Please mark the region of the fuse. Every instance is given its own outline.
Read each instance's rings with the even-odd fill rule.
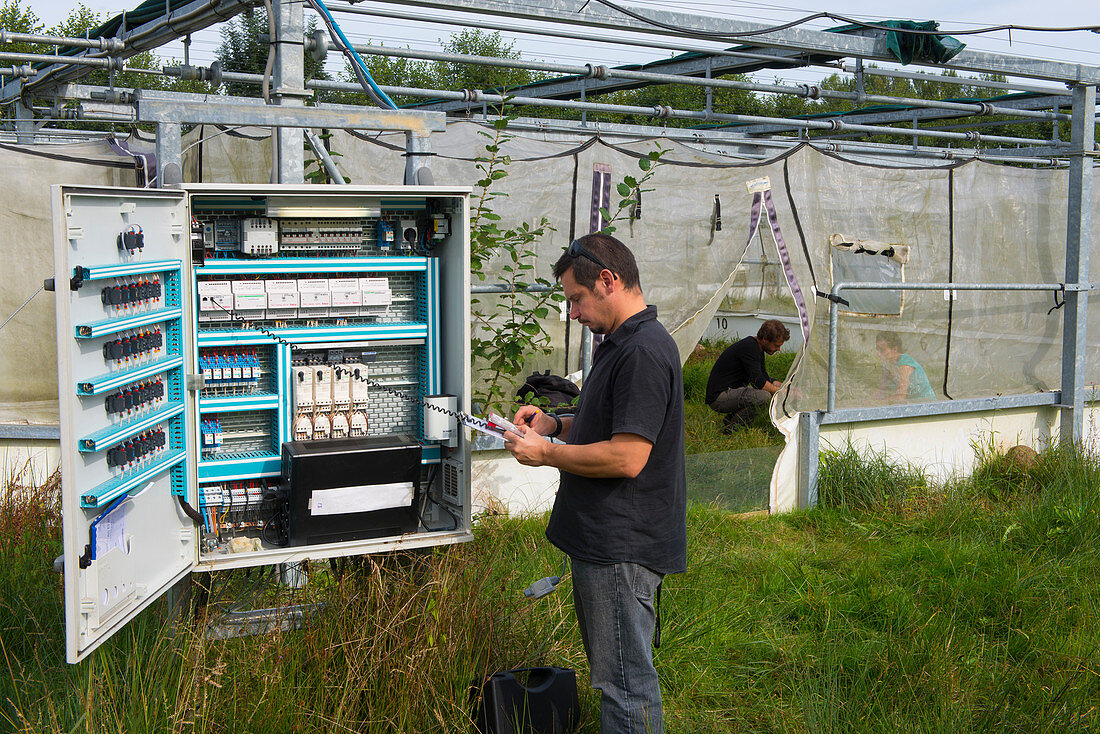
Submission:
[[[144,237],[142,228],[137,225],[129,225],[118,237],[118,244],[119,250],[124,250],[132,254],[144,248]]]

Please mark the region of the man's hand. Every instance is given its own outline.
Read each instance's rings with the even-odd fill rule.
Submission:
[[[523,405],[516,413],[511,422],[518,427],[527,427],[532,429],[540,435],[543,436],[553,432],[557,426],[556,421],[536,406],[528,405]]]
[[[522,464],[529,466],[544,466],[547,462],[547,455],[552,444],[543,437],[539,432],[527,425],[520,425],[519,416],[523,409],[521,408],[514,422],[523,435],[518,435],[510,430],[504,433],[505,448]],[[554,426],[552,419],[547,419],[551,424],[550,431]]]

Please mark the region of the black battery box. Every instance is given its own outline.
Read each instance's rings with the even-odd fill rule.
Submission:
[[[287,492],[287,525],[290,545],[300,546],[396,536],[416,531],[419,524],[417,509],[420,498],[421,445],[407,434],[385,436],[287,442],[282,445],[282,483]]]

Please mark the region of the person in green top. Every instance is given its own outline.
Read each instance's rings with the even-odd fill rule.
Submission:
[[[876,350],[884,366],[883,378],[879,391],[880,395],[891,402],[919,402],[935,400],[935,395],[924,369],[910,355],[903,353],[902,341],[896,332],[888,331],[879,334],[876,339]]]

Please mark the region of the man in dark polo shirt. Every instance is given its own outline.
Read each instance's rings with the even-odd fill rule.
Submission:
[[[570,316],[605,338],[597,348],[573,416],[553,416],[533,406],[522,406],[513,421],[523,435],[506,434],[506,447],[524,465],[558,467],[562,477],[545,535],[571,558],[574,606],[590,667],[591,685],[601,691],[601,733],[640,732],[663,733],[661,695],[651,655],[660,585],[664,574],[686,571],[686,487],[684,463],[683,386],[678,348],[642,295],[636,262],[629,249],[609,235],[592,234],[574,241],[553,267],[570,306]],[[543,437],[559,437],[567,443],[549,443]]]
[[[781,382],[772,379],[765,369],[765,354],[775,354],[790,337],[790,332],[781,321],[773,319],[763,322],[756,335],[744,338],[725,349],[716,361],[709,375],[706,390],[705,401],[713,410],[725,414],[723,432],[730,433],[732,429],[750,424],[759,410],[768,404],[772,397],[781,387]]]

